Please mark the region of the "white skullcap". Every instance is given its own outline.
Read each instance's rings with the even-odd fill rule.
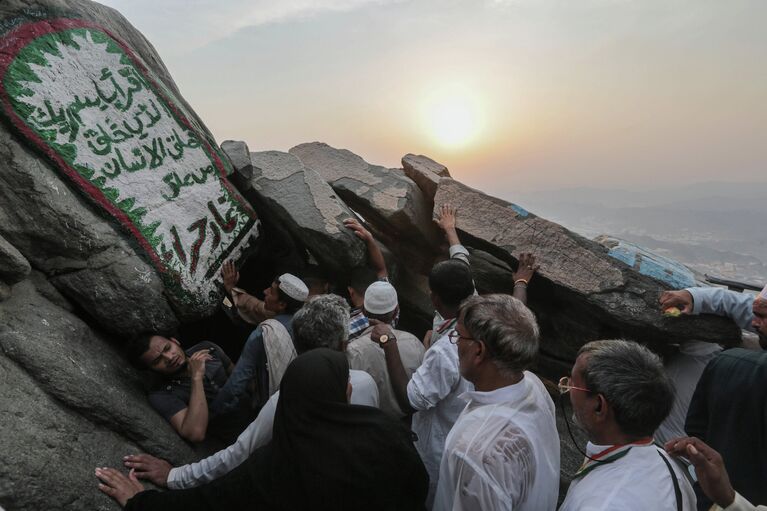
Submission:
[[[767,285],[765,285],[765,286],[759,294],[759,298],[760,297],[763,299],[767,300]]]
[[[277,278],[279,283],[278,288],[291,298],[300,302],[305,302],[308,297],[308,289],[305,283],[300,278],[288,273],[286,273]]]
[[[376,281],[367,288],[364,297],[364,309],[369,313],[378,315],[387,314],[395,310],[398,304],[396,289],[389,282],[381,281]]]

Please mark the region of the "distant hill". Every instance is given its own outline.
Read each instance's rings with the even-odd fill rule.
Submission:
[[[572,230],[591,238],[600,234],[608,234],[624,238],[679,260],[698,271],[738,279],[762,282],[767,281],[767,182],[747,183],[707,182],[678,187],[638,190],[575,188],[544,190],[519,194],[506,198],[541,216],[564,225]]]

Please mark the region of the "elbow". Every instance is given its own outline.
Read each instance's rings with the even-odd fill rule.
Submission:
[[[205,429],[193,428],[195,429],[185,430],[180,432],[180,435],[186,440],[192,443],[199,443],[205,440],[206,434]]]

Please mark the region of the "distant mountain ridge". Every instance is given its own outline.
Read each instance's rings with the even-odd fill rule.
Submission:
[[[603,234],[621,237],[674,258],[703,273],[712,273],[731,278],[762,282],[767,281],[767,231],[764,220],[767,209],[767,182],[703,182],[680,186],[641,190],[605,189],[584,187],[546,190],[515,194],[507,199],[590,238]]]

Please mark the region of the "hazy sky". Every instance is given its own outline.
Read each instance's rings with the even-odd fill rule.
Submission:
[[[394,167],[407,152],[426,154],[450,167],[452,175],[468,184],[513,200],[514,190],[582,186],[648,187],[711,180],[766,181],[767,173],[767,2],[758,0],[216,0],[106,0],[101,2],[119,9],[154,44],[183,94],[219,140],[244,139],[252,150],[287,149],[298,143],[317,140],[351,150],[371,162]]]

